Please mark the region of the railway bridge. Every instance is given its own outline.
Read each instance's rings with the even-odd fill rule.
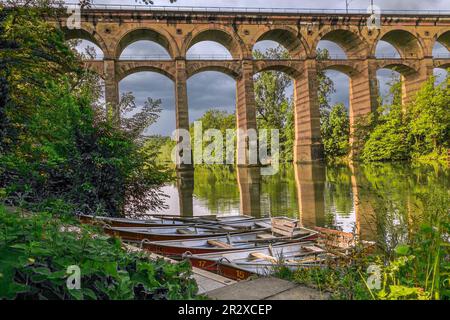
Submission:
[[[176,128],[189,130],[189,111],[186,85],[188,78],[202,71],[221,71],[234,78],[237,86],[236,119],[237,127],[244,130],[257,128],[253,76],[259,72],[271,70],[286,72],[294,81],[295,144],[294,149],[295,162],[309,162],[323,159],[323,146],[321,142],[319,107],[317,92],[317,70],[339,70],[350,77],[350,120],[352,125],[361,117],[376,109],[378,92],[376,74],[379,68],[393,69],[401,73],[403,82],[403,103],[407,104],[426,80],[433,74],[433,68],[450,68],[450,56],[433,57],[433,48],[437,41],[450,51],[450,12],[444,13],[390,12],[382,13],[379,28],[369,28],[367,24],[369,14],[362,12],[316,12],[286,11],[282,12],[241,9],[231,10],[191,10],[180,8],[158,8],[96,6],[81,11],[81,28],[69,29],[65,18],[60,24],[68,39],[84,39],[95,43],[105,53],[102,61],[85,61],[86,67],[98,73],[105,80],[105,99],[114,108],[119,100],[118,82],[128,75],[141,71],[153,71],[167,76],[175,82]],[[149,40],[157,43],[166,49],[171,57],[166,59],[140,59],[120,60],[121,54],[128,45],[141,40]],[[227,48],[233,59],[188,59],[187,53],[190,48],[200,41],[215,41]],[[254,45],[260,40],[273,40],[289,50],[290,58],[282,60],[255,60],[252,53]],[[342,48],[346,56],[317,61],[317,47],[320,40],[332,41]],[[385,41],[395,47],[400,54],[398,58],[377,58],[375,53],[378,41]],[[246,145],[246,141],[238,141],[238,145]]]

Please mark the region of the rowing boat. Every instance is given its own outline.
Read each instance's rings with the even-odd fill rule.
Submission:
[[[282,236],[265,230],[261,231],[249,232],[240,234],[217,236],[198,239],[190,239],[166,241],[146,242],[142,243],[142,248],[155,253],[175,258],[178,258],[187,252],[194,254],[217,253],[266,247],[270,244],[278,244],[294,242],[296,243],[316,240],[318,232],[304,228],[298,228],[291,237]]]
[[[252,220],[253,218],[249,216],[225,216],[221,217],[213,216],[189,217],[184,217],[169,215],[153,215],[146,219],[142,220],[123,218],[104,217],[100,216],[80,215],[79,218],[82,223],[89,224],[97,224],[112,227],[160,227],[174,225],[183,225],[201,223],[210,224],[220,222],[230,222],[237,221]]]
[[[91,216],[83,215],[78,217],[82,223],[89,224],[95,224],[113,227],[155,227],[173,225],[178,225],[187,224],[184,220],[171,217],[166,217],[162,218],[158,217],[151,217],[145,220],[135,220],[124,218],[116,218],[96,216]]]
[[[316,266],[321,266],[329,259],[334,259],[335,256],[318,247],[311,241],[306,243],[297,243],[272,246],[268,246],[261,248],[240,250],[221,253],[192,255],[188,253],[183,256],[190,261],[192,266],[216,273],[231,279],[238,280],[244,280],[254,275],[259,275],[266,276],[272,274],[276,271],[277,267],[282,266],[291,270],[296,270],[300,268],[308,268]]]
[[[283,217],[278,218],[272,218],[251,219],[238,221],[207,223],[203,221],[197,224],[190,224],[174,226],[130,228],[117,228],[108,226],[104,228],[106,233],[116,236],[129,241],[141,241],[145,239],[149,241],[179,240],[184,239],[196,239],[214,236],[225,236],[228,234],[237,234],[252,231],[259,231],[272,229],[272,225],[275,220],[296,225],[299,221]]]
[[[319,237],[318,244],[323,247],[332,252],[346,252],[357,247],[367,253],[371,252],[376,249],[376,242],[370,241],[366,241],[361,239],[355,234],[338,230],[321,227],[314,227],[313,229],[319,232]]]
[[[142,228],[114,228],[108,227],[104,228],[106,233],[129,241],[141,241],[145,240],[150,241],[176,240],[185,239],[196,239],[214,236],[225,236],[228,234],[237,234],[252,231],[267,230],[267,226],[261,225],[257,225],[253,228],[241,228],[237,225],[232,226],[224,224],[211,225],[201,224],[196,225],[188,225]]]

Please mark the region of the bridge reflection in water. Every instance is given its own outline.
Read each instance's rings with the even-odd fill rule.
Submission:
[[[262,176],[258,167],[230,167],[226,166],[198,167],[194,170],[177,171],[177,182],[163,189],[169,196],[167,203],[169,207],[164,213],[186,216],[207,215],[235,215],[244,214],[256,217],[285,216],[298,218],[305,227],[323,226],[335,228],[349,232],[354,232],[366,240],[375,240],[379,237],[391,238],[390,231],[379,229],[398,224],[407,231],[410,217],[396,216],[398,209],[386,209],[386,201],[376,189],[388,196],[391,206],[408,210],[413,196],[414,183],[420,184],[418,177],[430,174],[436,176],[432,183],[435,187],[444,188],[449,174],[448,170],[434,171],[427,168],[413,169],[406,165],[386,165],[372,167],[368,166],[362,167],[350,165],[334,166],[327,166],[323,164],[301,164],[284,166],[276,176]]]

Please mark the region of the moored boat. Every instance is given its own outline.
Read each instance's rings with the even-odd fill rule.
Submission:
[[[252,220],[253,218],[249,216],[225,216],[221,217],[213,216],[185,217],[170,215],[153,215],[143,220],[123,218],[119,218],[85,215],[80,215],[79,218],[82,223],[89,224],[97,224],[110,227],[133,227],[131,228],[140,227],[160,227],[174,225],[181,225],[196,224],[200,223],[209,224],[225,222],[232,222],[237,221]]]
[[[94,216],[80,215],[79,218],[82,223],[89,224],[95,224],[103,226],[114,227],[158,227],[174,225],[179,225],[188,224],[187,220],[179,219],[169,216],[163,218],[157,217],[151,217],[145,220],[139,220],[123,218],[114,218],[110,217]]]
[[[360,248],[367,252],[373,251],[375,249],[376,243],[371,241],[366,241],[361,239],[355,234],[338,230],[321,227],[313,227],[319,234],[318,244],[322,247],[330,251],[338,253],[339,252],[344,253],[351,249],[357,248],[358,244]]]
[[[254,275],[261,275],[266,276],[275,272],[278,266],[282,266],[292,270],[323,265],[328,259],[333,259],[336,257],[317,246],[312,242],[307,243],[298,243],[269,246],[262,248],[240,250],[221,253],[193,255],[188,253],[184,255],[190,262],[193,267],[197,267],[208,271],[213,272],[234,280],[244,280]]]
[[[104,228],[108,234],[120,237],[125,240],[134,241],[141,241],[145,239],[149,241],[177,240],[184,239],[197,239],[212,236],[223,236],[229,234],[234,234],[243,233],[251,231],[259,231],[272,229],[272,231],[282,235],[292,236],[298,222],[297,220],[281,217],[279,218],[267,218],[238,221],[207,223],[201,222],[197,224],[189,224],[176,226],[131,228],[117,228],[108,226]],[[290,225],[286,228],[284,224]],[[280,229],[280,224],[283,229]]]
[[[253,229],[239,228],[239,226],[217,225],[210,225],[200,224],[198,225],[187,225],[164,227],[136,228],[112,228],[108,227],[104,228],[106,233],[124,239],[122,240],[137,241],[147,240],[150,241],[176,240],[185,239],[196,239],[214,236],[225,236],[228,234],[236,234],[248,232]],[[268,227],[261,226],[257,226],[253,231],[266,230]]]
[[[270,244],[295,243],[311,241],[316,239],[318,232],[304,228],[300,228],[295,230],[292,236],[288,237],[274,233],[269,230],[257,231],[231,235],[226,235],[210,237],[198,239],[190,239],[166,241],[146,242],[141,243],[142,248],[155,253],[175,258],[178,258],[187,252],[194,254],[218,253],[248,249],[252,249],[266,247]]]

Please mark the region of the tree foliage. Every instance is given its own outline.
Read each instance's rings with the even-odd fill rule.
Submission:
[[[405,116],[400,105],[391,105],[388,113],[379,117],[378,123],[375,128],[370,134],[369,138],[364,146],[362,156],[361,156],[364,161],[395,161],[407,159],[409,150],[407,125],[405,120]]]
[[[376,117],[372,115],[372,125],[368,128],[362,128],[368,133],[361,155],[362,161],[390,161],[407,160],[421,158],[429,158],[438,159],[445,156],[449,147],[450,135],[450,94],[448,82],[437,86],[434,85],[434,77],[431,77],[419,92],[413,102],[403,107],[401,101],[401,82],[394,83],[391,89],[394,97],[392,105],[384,105],[378,111]]]
[[[131,253],[123,249],[122,244],[117,238],[107,237],[96,228],[78,225],[74,220],[63,217],[58,218],[47,213],[37,213],[32,215],[7,209],[0,205],[0,224],[3,230],[0,234],[0,299],[37,300],[161,300],[194,299],[197,292],[197,286],[191,275],[190,265],[186,262],[174,264],[167,262],[163,259],[151,260],[142,253]],[[70,290],[67,285],[69,266],[79,266],[81,273],[79,290]]]
[[[81,62],[66,43],[63,33],[45,21],[42,10],[34,10],[24,6],[0,11],[0,64],[0,87],[2,91],[0,114],[4,115],[0,125],[0,189],[6,190],[8,203],[15,204],[22,202],[47,209],[62,201],[67,203],[70,210],[76,212],[121,215],[127,212],[142,213],[151,208],[162,207],[163,199],[159,186],[167,180],[167,174],[154,164],[154,158],[141,151],[141,145],[135,142],[142,128],[154,121],[159,105],[152,101],[133,117],[124,120],[123,127],[114,126],[106,117],[97,116],[102,113],[94,108],[98,93],[95,77],[83,71]],[[47,9],[46,15],[54,13],[51,9]]]
[[[255,98],[257,115],[258,129],[280,129],[280,160],[288,161],[292,160],[294,134],[293,130],[288,129],[293,128],[293,98],[286,95],[286,90],[292,86],[292,79],[285,73],[277,71],[269,71],[258,74],[255,78]],[[289,52],[280,46],[276,48],[271,48],[264,52],[256,51],[254,53],[255,59],[285,59],[289,57]],[[281,130],[285,128],[288,130]]]
[[[349,147],[350,131],[348,112],[343,104],[338,104],[333,107],[330,103],[330,95],[336,91],[334,83],[331,78],[327,76],[326,72],[322,70],[318,70],[317,78],[318,86],[318,94],[320,117],[320,125],[322,141],[324,145],[324,149],[325,157],[329,160],[333,160],[337,158],[345,157],[348,153],[350,149]],[[319,61],[329,59],[329,52],[327,49],[321,50],[319,49],[317,53],[317,60]]]
[[[450,146],[450,75],[447,75],[446,83],[436,86],[434,84],[434,78],[430,79],[418,94],[416,100],[408,107],[409,129],[409,139],[412,143],[411,147],[412,157],[419,157],[432,154],[439,156],[446,153]]]
[[[219,130],[223,138],[222,143],[224,149],[227,144],[227,130],[236,130],[236,116],[234,113],[230,113],[217,109],[209,109],[204,113],[202,117],[196,121],[201,122],[202,128],[202,134],[204,135],[206,131],[211,130]],[[213,161],[214,159],[209,156],[215,156],[215,152],[213,150],[211,155],[205,155],[205,150],[211,143],[215,142],[214,139],[203,139],[205,136],[197,137],[194,128],[194,124],[191,124],[190,128],[190,132],[192,139],[202,139],[202,151],[205,161]],[[195,143],[192,143],[192,147],[194,152],[196,147]],[[225,152],[223,151],[222,155],[225,162]],[[234,144],[236,141],[236,136],[234,139]]]
[[[343,157],[347,155],[350,149],[349,141],[350,131],[350,125],[348,112],[343,104],[336,104],[331,110],[329,114],[322,119],[321,124],[321,130],[325,153],[327,158],[331,159],[335,157]]]
[[[318,94],[319,104],[321,119],[327,119],[331,110],[332,106],[330,104],[330,95],[336,91],[334,83],[331,78],[327,76],[326,72],[323,70],[318,70],[317,76],[318,90]],[[329,51],[326,49],[318,49],[317,54],[317,61],[320,61],[329,59]]]

